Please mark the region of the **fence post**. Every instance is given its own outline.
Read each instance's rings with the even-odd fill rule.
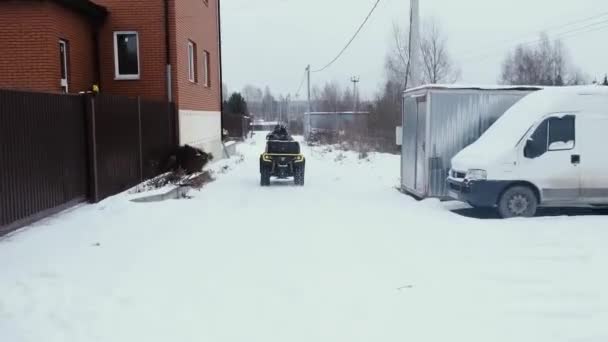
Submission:
[[[98,167],[97,148],[96,123],[95,96],[88,94],[83,96],[85,112],[85,119],[87,127],[88,164],[89,177],[88,178],[88,184],[90,195],[89,200],[94,203],[99,201]]]
[[[138,145],[139,167],[139,175],[140,183],[143,182],[143,155],[142,128],[141,105],[141,99],[138,95],[137,99],[138,129]]]

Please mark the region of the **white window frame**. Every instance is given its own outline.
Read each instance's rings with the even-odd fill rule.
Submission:
[[[204,59],[203,63],[204,71],[204,86],[206,87],[210,87],[210,53],[206,50],[203,51]]]
[[[60,55],[61,54],[63,58],[63,68],[65,71],[65,78],[61,77],[60,80],[60,87],[65,90],[65,94],[69,92],[69,80],[68,59],[68,44],[66,40],[60,39],[59,42],[60,49],[61,49],[62,47],[63,51],[60,50]]]
[[[114,39],[114,48],[115,80],[139,80],[141,75],[140,54],[140,50],[139,46],[140,40],[138,31],[116,31],[113,33]],[[121,75],[119,72],[118,48],[117,44],[118,42],[117,40],[119,35],[126,35],[128,34],[135,35],[137,39],[137,60],[138,72],[135,76],[134,74],[130,75]]]
[[[196,47],[195,43],[189,40],[188,41],[187,47],[188,65],[188,80],[193,83],[197,83],[196,66]]]

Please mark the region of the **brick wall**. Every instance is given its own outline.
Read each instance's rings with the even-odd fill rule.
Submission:
[[[50,32],[52,36],[50,44],[53,51],[49,60],[55,69],[54,84],[55,88],[60,91],[59,81],[60,75],[60,66],[58,42],[60,38],[68,42],[68,87],[70,93],[91,90],[93,85],[97,80],[97,76],[95,66],[95,57],[94,36],[92,26],[89,22],[87,17],[79,15],[52,2],[47,2],[50,7],[49,16],[53,24]]]
[[[69,92],[89,91],[97,79],[95,67],[93,29],[87,17],[49,1],[0,1],[0,87],[27,90],[53,92],[61,91],[60,84],[59,39],[67,39],[69,46]],[[164,7],[164,0],[94,0],[100,5],[107,7],[110,13],[98,33],[99,57],[101,76],[99,82],[102,93],[136,96],[153,99],[163,100],[167,97],[166,77]],[[221,107],[220,95],[219,58],[217,15],[218,0],[170,0],[170,24],[171,62],[173,69],[173,98],[180,109],[194,111],[219,112]],[[139,32],[140,76],[139,80],[115,80],[114,51],[113,35],[114,31],[135,31]],[[190,39],[197,44],[197,55],[198,83],[188,81],[188,61],[187,44]],[[210,53],[210,86],[206,87],[204,83],[204,50]]]
[[[165,51],[164,0],[93,0],[98,4],[106,7],[110,13],[100,31],[99,36],[100,66],[102,71],[101,84],[101,91],[105,93],[132,96],[139,96],[152,99],[165,100],[167,96],[165,71],[166,67]],[[116,31],[137,31],[139,35],[140,73],[140,80],[115,80],[114,49],[114,39],[112,34]]]
[[[2,26],[0,32],[0,88],[5,88],[49,92],[60,92],[59,38],[69,40],[69,64],[68,68],[69,82],[69,92],[76,92],[89,89],[95,78],[93,66],[93,45],[91,41],[92,33],[90,26],[82,15],[50,2],[26,1],[19,1],[0,2],[0,22]]]
[[[176,101],[180,109],[204,111],[221,111],[220,91],[218,31],[217,12],[218,0],[208,0],[208,4],[203,0],[174,0],[172,4],[171,23],[174,28],[175,36],[171,39],[175,50],[172,51],[174,70],[174,86],[177,90]],[[197,55],[198,83],[193,83],[188,80],[188,53],[187,46],[189,39],[197,44]],[[210,55],[210,87],[204,86],[204,51],[208,51]]]

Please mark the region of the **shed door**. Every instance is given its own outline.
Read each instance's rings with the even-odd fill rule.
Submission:
[[[416,174],[415,178],[416,180],[415,189],[420,194],[425,195],[426,183],[425,185],[426,165],[426,152],[425,154],[426,146],[426,96],[417,98],[417,122],[416,145]]]
[[[416,170],[417,128],[418,124],[417,111],[417,103],[414,97],[409,96],[404,99],[402,124],[403,128],[402,143],[402,171],[402,185],[409,191],[415,190],[416,178]]]

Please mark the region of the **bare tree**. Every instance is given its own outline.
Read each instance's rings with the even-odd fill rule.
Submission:
[[[248,108],[250,112],[253,116],[261,116],[258,118],[263,118],[264,111],[263,106],[263,91],[259,87],[249,84],[243,87],[242,91],[242,95],[248,103]]]
[[[343,94],[342,98],[341,99],[341,106],[340,110],[345,111],[350,111],[354,110],[355,106],[356,106],[355,101],[354,91],[349,87],[347,87]]]
[[[370,117],[370,132],[378,138],[383,138],[387,144],[394,145],[395,137],[395,127],[401,125],[401,110],[402,92],[409,83],[407,79],[408,75],[410,50],[409,45],[409,31],[394,23],[391,37],[392,41],[390,48],[386,56],[385,65],[386,81],[376,97],[373,109],[373,113]],[[432,18],[424,21],[421,36],[420,52],[423,72],[421,74],[422,79],[414,83],[454,83],[460,78],[460,71],[453,61],[448,50],[448,40],[435,19]]]
[[[230,94],[229,93],[229,89],[226,83],[222,83],[222,97],[223,95],[222,101],[226,101],[228,98]]]
[[[499,82],[504,84],[519,85],[550,85],[554,86],[582,84],[586,82],[587,77],[576,67],[569,62],[567,49],[559,39],[551,42],[548,35],[543,33],[537,43],[533,44],[521,44],[508,54],[503,63]]]
[[[262,99],[262,114],[263,118],[267,121],[276,120],[277,106],[277,102],[270,89],[268,86],[266,86],[264,92]]]
[[[242,92],[242,94],[247,101],[250,102],[261,102],[263,97],[263,91],[259,88],[253,85],[247,84],[249,85],[244,86]]]
[[[392,35],[393,41],[391,48],[386,57],[385,66],[387,81],[399,86],[403,89],[405,89],[407,80],[407,73],[409,65],[409,30],[403,30],[398,24],[394,23]]]
[[[421,44],[421,53],[423,61],[424,71],[424,83],[429,83],[433,84],[440,83],[455,83],[460,77],[460,71],[455,67],[447,50],[447,39],[441,30],[437,21],[433,18],[426,21],[423,30]]]
[[[321,92],[320,97],[320,107],[321,111],[336,112],[340,110],[342,106],[341,104],[342,94],[339,86],[336,82],[332,81],[325,84]]]
[[[422,83],[453,83],[460,78],[460,71],[454,64],[448,51],[447,42],[447,38],[434,18],[424,20],[423,28],[421,33],[422,37],[419,48],[421,53],[423,66]],[[401,89],[405,89],[408,76],[410,48],[409,45],[409,30],[403,28],[394,23],[392,35],[393,42],[385,61],[385,66],[387,77],[387,81],[394,85],[401,85]]]
[[[313,85],[311,91],[311,100],[312,110],[313,112],[318,111],[320,111],[321,93],[321,91],[318,85]]]

